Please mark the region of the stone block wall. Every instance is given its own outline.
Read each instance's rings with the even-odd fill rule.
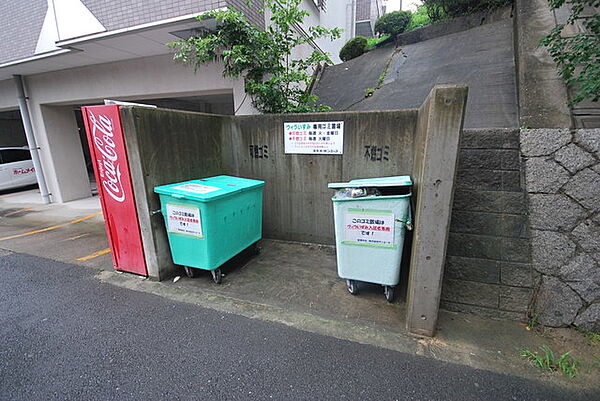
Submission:
[[[525,169],[525,181],[528,194],[532,247],[532,263],[535,273],[536,299],[532,314],[544,325],[555,327],[573,325],[600,332],[600,129],[580,129],[573,131],[566,129],[533,129],[521,131],[521,148]]]
[[[526,196],[524,188],[518,129],[464,130],[460,151],[455,192],[441,302],[442,307],[449,310],[471,313],[485,316],[521,320],[525,320],[533,291],[533,278],[530,253]]]

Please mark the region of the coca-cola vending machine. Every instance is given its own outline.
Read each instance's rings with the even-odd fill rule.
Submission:
[[[119,105],[101,105],[95,106],[82,107],[82,111],[103,214],[114,266],[116,270],[147,276],[147,272],[140,230],[124,138],[120,118]]]

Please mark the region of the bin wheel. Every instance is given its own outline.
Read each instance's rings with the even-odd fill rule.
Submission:
[[[384,286],[384,293],[386,298],[389,303],[393,303],[395,296],[395,287],[391,286]]]
[[[356,281],[354,280],[346,280],[347,288],[350,294],[355,295],[357,295],[359,291],[358,290],[358,286]]]
[[[186,272],[187,277],[192,278],[194,278],[196,275],[195,269],[187,266],[184,266],[185,274]]]
[[[218,268],[214,270],[211,270],[212,277],[214,282],[217,284],[221,284],[222,282],[222,273],[220,269],[221,268]]]
[[[259,255],[261,252],[262,248],[257,241],[252,247],[252,253],[255,255]]]

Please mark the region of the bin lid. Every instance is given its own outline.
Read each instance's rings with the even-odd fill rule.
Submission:
[[[362,179],[358,179],[352,180],[346,183],[329,183],[327,187],[334,189],[349,188],[372,187],[386,187],[409,186],[413,184],[411,178],[407,174],[402,176],[382,177],[376,178]]]
[[[264,186],[265,182],[263,181],[244,178],[231,176],[223,175],[193,180],[171,184],[155,187],[154,192],[162,194],[170,195],[174,197],[204,202],[208,202],[251,189]]]

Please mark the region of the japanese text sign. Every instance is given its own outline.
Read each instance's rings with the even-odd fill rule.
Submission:
[[[383,247],[389,247],[394,245],[394,214],[390,211],[371,210],[357,211],[350,209],[345,213],[344,224],[344,244]]]
[[[339,155],[343,154],[343,145],[344,121],[329,121],[327,122],[288,122],[284,123],[285,154],[330,154]]]
[[[195,237],[202,238],[202,228],[199,209],[197,207],[171,204],[167,204],[166,207],[167,211],[168,231],[175,234],[181,234]]]

